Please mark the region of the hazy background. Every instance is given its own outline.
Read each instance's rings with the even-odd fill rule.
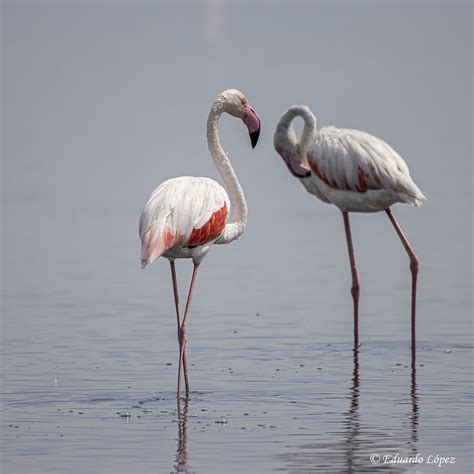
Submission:
[[[349,269],[341,213],[306,193],[273,150],[272,133],[281,113],[295,102],[309,105],[318,118],[318,124],[364,129],[388,141],[408,163],[412,176],[429,201],[420,209],[398,204],[393,210],[420,258],[418,341],[441,349],[457,343],[471,347],[472,321],[472,6],[471,2],[79,2],[2,2],[2,7],[2,284],[3,294],[2,325],[4,406],[33,387],[49,386],[59,370],[79,387],[87,385],[88,370],[100,360],[119,378],[138,373],[137,367],[147,359],[150,378],[142,390],[168,390],[172,395],[175,374],[164,375],[164,355],[174,362],[176,346],[172,295],[167,262],[159,261],[141,273],[139,269],[138,217],[149,194],[162,180],[178,175],[218,176],[207,151],[205,128],[208,111],[216,94],[230,87],[243,90],[263,121],[259,146],[252,151],[244,124],[227,116],[220,121],[221,142],[231,158],[248,201],[249,217],[246,233],[234,244],[215,247],[203,263],[190,322],[190,356],[212,364],[219,360],[218,340],[231,332],[225,320],[245,321],[257,313],[267,315],[260,329],[265,336],[247,346],[257,350],[295,331],[294,348],[309,334],[322,343],[338,341],[350,347],[352,324]],[[385,214],[352,216],[353,236],[361,283],[361,340],[398,341],[408,355],[410,279],[407,256]],[[191,271],[189,262],[178,263],[178,279],[186,286]],[[211,374],[205,369],[193,378],[195,388],[205,389]],[[465,405],[457,415],[467,422],[473,406]],[[11,473],[18,460],[14,446],[9,452]],[[469,353],[455,363],[472,369]],[[457,381],[467,389],[472,379],[462,373]],[[466,443],[466,432],[451,439],[452,444]],[[137,334],[133,349],[127,338]]]
[[[295,102],[309,104],[322,124],[362,128],[389,141],[408,162],[413,176],[429,200],[425,208],[417,210],[397,205],[396,212],[422,261],[422,284],[449,279],[453,287],[467,286],[471,277],[472,162],[471,147],[472,64],[470,4],[462,3],[335,3],[316,2],[286,3],[156,3],[42,2],[38,4],[5,2],[3,8],[3,88],[4,154],[2,178],[4,283],[5,291],[48,292],[62,289],[79,290],[70,279],[58,274],[58,267],[72,275],[84,267],[102,276],[105,287],[111,279],[125,279],[134,288],[156,289],[168,268],[160,264],[146,272],[138,272],[137,218],[150,191],[165,178],[182,175],[218,176],[207,153],[205,130],[207,114],[215,94],[231,86],[244,90],[263,120],[262,135],[258,148],[251,152],[243,124],[226,117],[222,121],[221,141],[231,156],[249,204],[249,224],[245,236],[227,249],[220,248],[208,259],[206,271],[213,272],[220,264],[230,269],[239,262],[252,268],[272,274],[279,269],[294,281],[299,273],[314,279],[322,262],[314,261],[299,270],[287,266],[299,258],[298,244],[304,238],[323,248],[328,262],[346,260],[341,220],[337,211],[314,200],[289,174],[272,147],[273,129],[282,111]],[[369,250],[381,256],[375,260],[396,274],[374,280],[381,288],[392,285],[397,274],[408,279],[403,251],[384,215],[354,217],[354,238],[362,273],[365,273],[363,254]],[[291,214],[312,206],[314,218],[291,230]],[[222,286],[232,299],[236,293],[228,284]],[[348,268],[341,269],[341,279],[348,280]],[[108,266],[120,259],[120,268]],[[435,212],[438,219],[425,218]]]
[[[347,263],[340,214],[309,196],[292,176],[272,149],[272,133],[280,115],[292,103],[307,103],[319,118],[319,125],[331,124],[367,130],[391,143],[408,162],[412,175],[429,200],[425,208],[417,210],[398,205],[395,211],[422,260],[421,285],[442,281],[458,288],[468,286],[471,277],[472,205],[472,91],[471,6],[467,3],[340,3],[310,2],[269,4],[264,2],[149,3],[81,2],[3,3],[3,145],[2,194],[3,268],[5,292],[38,293],[69,289],[73,298],[81,297],[77,285],[58,270],[70,276],[85,269],[99,275],[107,288],[109,280],[126,279],[130,293],[157,291],[169,268],[159,264],[146,272],[138,272],[137,219],[150,191],[167,177],[186,175],[218,176],[208,155],[205,132],[207,114],[215,94],[231,86],[243,90],[263,120],[262,134],[258,149],[251,151],[243,124],[226,117],[221,122],[221,140],[232,159],[250,206],[247,234],[231,247],[217,249],[206,263],[206,272],[215,272],[219,266],[244,265],[254,270],[246,278],[258,278],[259,271],[288,273],[288,279],[316,278],[325,263]],[[364,254],[369,251],[381,257],[373,260],[392,272],[380,271],[373,283],[385,288],[408,277],[405,256],[384,215],[353,217],[355,244],[363,278],[378,271],[364,267]],[[300,240],[310,239],[323,250],[325,261],[300,261]],[[291,214],[312,207],[312,219],[291,230]],[[230,285],[222,285],[228,299],[240,297]],[[341,287],[347,287],[349,268],[341,268]],[[426,218],[436,212],[437,219]]]

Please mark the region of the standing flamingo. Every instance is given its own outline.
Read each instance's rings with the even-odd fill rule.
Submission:
[[[282,116],[277,126],[274,136],[274,147],[283,159],[292,175],[298,178],[309,193],[313,194],[324,202],[334,204],[342,211],[349,255],[352,278],[351,294],[353,298],[354,314],[354,344],[358,347],[358,307],[360,290],[354,254],[349,219],[349,212],[386,212],[409,256],[412,279],[411,324],[412,351],[415,352],[416,289],[419,260],[408,241],[389,207],[398,202],[421,206],[425,198],[410,176],[408,167],[402,158],[384,141],[365,132],[357,130],[325,127],[316,132],[316,118],[307,106],[292,106]],[[304,119],[304,127],[299,142],[291,122],[297,117]]]
[[[142,212],[139,223],[139,233],[141,240],[141,257],[142,269],[160,256],[167,258],[170,263],[178,327],[179,355],[177,394],[178,400],[181,392],[181,373],[184,368],[186,397],[190,395],[186,360],[187,324],[192,295],[198,267],[214,243],[219,244],[229,243],[238,238],[245,230],[247,218],[247,206],[243,192],[228,158],[221,146],[218,135],[218,122],[223,111],[243,120],[249,131],[252,148],[257,144],[260,131],[260,120],[257,114],[250,106],[244,94],[237,90],[229,89],[218,95],[212,104],[207,123],[207,135],[209,151],[230,195],[230,199],[223,187],[214,180],[204,177],[190,177],[186,176],[170,179],[164,182],[153,191]],[[194,265],[184,316],[181,322],[176,274],[174,261],[178,258],[191,258]],[[231,204],[234,208],[230,222],[226,223]]]

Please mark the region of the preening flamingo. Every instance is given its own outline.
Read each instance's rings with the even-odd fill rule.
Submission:
[[[141,240],[141,257],[142,269],[160,256],[167,258],[170,263],[178,327],[179,357],[177,392],[178,399],[181,391],[181,374],[184,370],[186,397],[190,393],[186,359],[187,325],[192,295],[198,267],[214,243],[219,244],[229,243],[238,238],[245,230],[247,218],[247,206],[243,192],[229,159],[221,147],[218,135],[218,122],[223,111],[243,120],[249,131],[252,148],[257,144],[260,131],[260,120],[257,114],[250,106],[244,94],[237,90],[229,89],[218,95],[212,104],[207,123],[207,133],[208,147],[213,160],[228,190],[230,198],[222,186],[210,178],[185,176],[166,180],[153,191],[142,212],[139,223],[139,233]],[[176,258],[191,258],[194,265],[184,316],[181,322],[175,264]],[[226,222],[232,205],[231,222]]]
[[[358,306],[360,289],[355,260],[348,212],[386,212],[409,256],[412,279],[411,324],[412,351],[415,352],[416,291],[419,262],[416,255],[389,207],[398,202],[421,206],[425,198],[410,176],[408,167],[402,158],[384,141],[363,131],[330,127],[326,127],[316,130],[316,118],[307,106],[292,106],[282,116],[277,126],[274,136],[274,147],[283,159],[292,175],[299,179],[308,192],[314,195],[324,202],[334,204],[342,211],[352,276],[352,292],[354,311],[354,344],[358,346]],[[304,127],[299,142],[292,124],[295,117],[301,117],[304,121]]]

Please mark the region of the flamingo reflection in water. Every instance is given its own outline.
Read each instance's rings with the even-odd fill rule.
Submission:
[[[178,426],[178,443],[174,467],[176,473],[188,472],[188,468],[187,463],[188,459],[187,446],[187,420],[189,404],[189,398],[185,397],[183,406],[181,405],[181,401],[178,397],[177,404]]]
[[[359,361],[359,346],[355,346],[353,353],[353,370],[351,392],[351,401],[349,410],[347,413],[345,422],[347,426],[348,435],[346,443],[348,449],[346,455],[347,472],[354,472],[355,465],[355,456],[354,449],[358,444],[357,440],[360,432],[360,425],[359,404],[360,392],[359,388],[360,384]]]
[[[351,390],[351,400],[350,407],[346,415],[347,431],[348,435],[345,443],[347,447],[346,456],[346,472],[360,472],[367,468],[368,459],[366,459],[365,455],[358,452],[362,446],[362,442],[359,439],[361,425],[359,409],[360,407],[360,382],[359,359],[359,349],[357,346],[353,352],[353,372]],[[410,452],[409,455],[415,457],[418,452],[418,430],[419,412],[416,377],[416,360],[415,353],[411,352],[410,398],[411,410],[409,415],[410,437],[408,444]],[[371,471],[378,471],[377,467],[384,471],[389,467],[385,464],[371,466]]]
[[[381,455],[386,454],[394,454],[393,450],[387,452],[388,446],[399,446],[400,452],[407,456],[415,457],[418,451],[419,401],[416,377],[416,361],[413,352],[411,358],[411,369],[409,389],[409,398],[402,397],[401,403],[411,405],[409,413],[400,417],[403,427],[399,436],[395,439],[390,436],[385,436],[379,424],[375,425],[372,421],[364,423],[361,417],[361,396],[363,385],[361,379],[359,357],[359,349],[356,345],[353,351],[353,368],[348,397],[350,401],[348,408],[343,414],[343,430],[334,427],[327,435],[337,437],[337,440],[329,443],[319,440],[299,446],[299,450],[284,454],[287,463],[286,470],[292,472],[345,472],[349,473],[362,472],[404,472],[404,468],[399,470],[396,464],[392,465],[382,463],[376,464],[371,464],[369,456],[375,452]],[[403,422],[408,418],[408,424]]]
[[[411,436],[410,445],[411,443],[411,451],[413,455],[416,455],[418,451],[417,447],[418,443],[418,429],[419,415],[418,396],[417,392],[416,371],[416,359],[415,354],[412,354],[411,363],[411,389],[410,393],[411,403],[412,408],[410,416]]]
[[[349,408],[344,414],[344,421],[346,436],[344,443],[345,451],[343,472],[363,472],[367,470],[374,472],[386,472],[388,464],[371,465],[367,455],[367,444],[360,439],[361,435],[360,404],[361,383],[360,376],[359,350],[357,346],[353,351],[353,369],[350,390],[350,403]],[[179,397],[177,401],[178,429],[177,447],[174,468],[174,472],[178,473],[189,472],[187,442],[187,421],[189,406],[189,397],[182,401]],[[407,445],[409,449],[408,455],[415,457],[418,451],[419,401],[416,374],[416,359],[412,354],[411,361],[410,390],[410,399],[411,410],[409,414],[409,425],[410,435]],[[297,460],[298,468],[319,469],[320,465],[328,466],[328,460],[317,452],[308,456],[300,450],[297,455],[290,454],[289,459]],[[309,449],[313,450],[320,447],[320,443],[302,446],[303,452]],[[370,449],[374,450],[374,444],[370,443]],[[325,454],[328,454],[327,445],[325,445]],[[317,458],[318,465],[313,464]],[[339,465],[333,467],[343,468]],[[334,450],[330,450],[332,456]],[[308,461],[312,464],[307,465]]]

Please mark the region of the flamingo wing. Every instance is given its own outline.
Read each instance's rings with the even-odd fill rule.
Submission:
[[[230,205],[227,193],[217,182],[208,178],[181,177],[165,181],[153,191],[141,214],[139,225],[139,233],[142,245],[141,258],[143,267],[152,262],[167,251],[179,246],[186,247],[199,246],[217,239],[224,230]]]
[[[390,190],[400,195],[405,201],[419,206],[425,198],[410,176],[409,169],[404,161],[397,152],[381,139],[362,131],[349,129],[340,129],[333,127],[325,127],[320,130],[307,154],[308,164],[315,175],[327,185],[334,189],[364,193],[369,190]]]

